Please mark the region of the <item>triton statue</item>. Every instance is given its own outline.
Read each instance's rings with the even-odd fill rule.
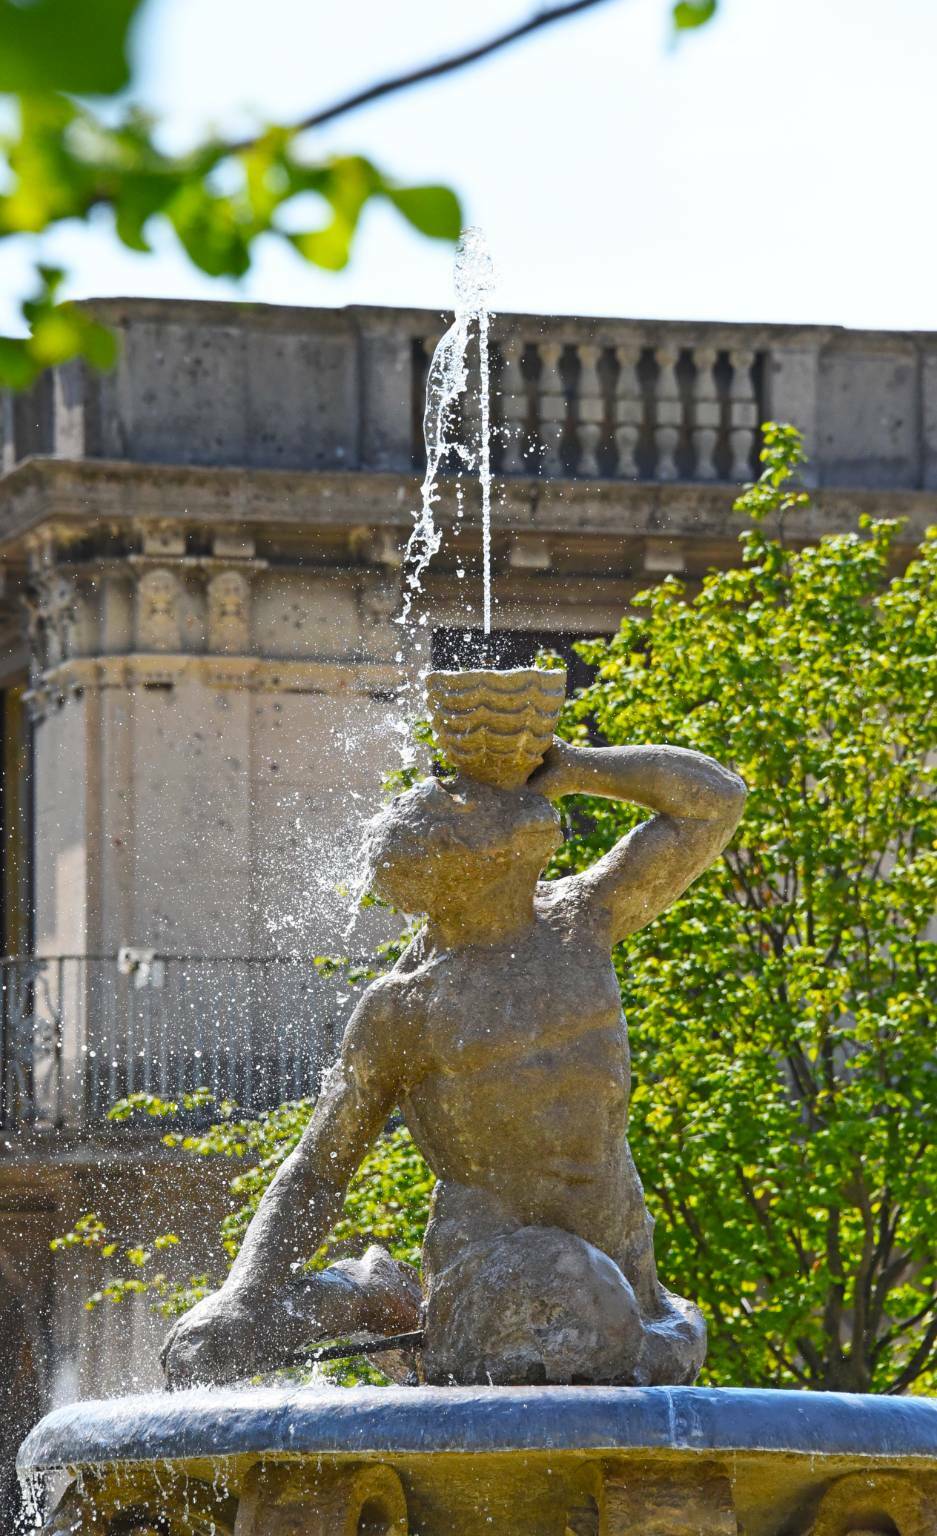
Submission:
[[[426,914],[426,924],[390,973],[370,985],[349,1021],[342,1047],[303,1137],[267,1190],[224,1285],[175,1325],[163,1353],[171,1385],[227,1380],[282,1364],[309,1338],[425,1325],[424,1378],[433,1382],[691,1384],[705,1356],[705,1326],[697,1308],[665,1290],[657,1278],[649,1217],[626,1137],[630,1076],[628,1041],[610,949],[663,911],[719,855],[737,826],[746,793],[740,778],[704,755],[670,746],[586,748],[551,739],[566,684],[562,671],[432,673],[426,687],[439,742],[458,771],[453,778],[425,780],[393,802],[370,826],[372,888],[402,912]],[[340,1214],[348,1181],[397,1105],[438,1181],[423,1249],[422,1298],[416,1275],[378,1249],[311,1275],[303,1267]],[[550,802],[575,791],[636,803],[654,813],[581,875],[545,882],[538,877],[561,840],[560,821]]]

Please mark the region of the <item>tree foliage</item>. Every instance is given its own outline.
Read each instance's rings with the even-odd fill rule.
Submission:
[[[168,226],[192,263],[210,277],[241,278],[250,268],[258,238],[276,237],[317,267],[336,272],[347,264],[364,209],[376,200],[388,203],[415,229],[431,239],[456,240],[463,222],[458,197],[449,187],[437,184],[406,185],[360,154],[321,156],[308,142],[308,130],[368,102],[461,68],[534,31],[600,2],[579,0],[549,8],[475,48],[377,84],[295,124],[267,124],[242,142],[211,135],[182,154],[166,151],[163,125],[133,102],[132,29],[147,0],[83,0],[78,11],[73,0],[0,0],[0,87],[11,128],[0,140],[0,163],[4,171],[0,201],[0,240],[23,235],[40,236],[67,222],[109,213],[115,238],[134,252],[149,252],[154,220]],[[38,263],[36,291],[22,308],[29,335],[0,337],[0,385],[23,388],[44,368],[79,355],[100,368],[114,361],[114,339],[77,305],[55,300],[62,273]],[[711,19],[716,0],[672,5],[673,25],[679,31]],[[322,212],[306,229],[295,230],[289,216],[312,193]]]
[[[790,476],[803,454],[792,429],[766,427],[763,477],[737,504],[755,523],[743,539],[743,568],[714,572],[692,599],[673,576],[640,596],[614,639],[581,648],[597,670],[595,680],[566,710],[566,733],[597,732],[607,743],[662,741],[707,752],[739,770],[751,790],[740,831],[723,859],[660,919],[621,948],[617,960],[636,1064],[630,1140],[656,1216],[659,1263],[667,1283],[700,1302],[712,1325],[707,1377],[716,1382],[892,1392],[934,1386],[937,1363],[937,1078],[933,1050],[937,945],[925,936],[937,899],[937,730],[937,539],[931,536],[903,574],[891,574],[897,523],[864,521],[860,530],[798,549],[767,529],[779,517],[793,534],[807,496],[791,489]],[[563,848],[557,867],[574,870],[611,845],[642,813],[595,799],[579,802],[592,830]]]
[[[209,1092],[200,1090],[175,1101],[140,1092],[116,1103],[109,1118],[121,1122],[142,1115],[164,1120],[195,1111],[217,1110],[217,1118],[203,1130],[169,1130],[163,1139],[166,1147],[197,1157],[230,1159],[238,1169],[229,1180],[231,1206],[219,1223],[216,1272],[172,1279],[165,1271],[163,1253],[180,1242],[175,1232],[134,1236],[129,1243],[119,1241],[95,1212],[82,1215],[71,1230],[52,1241],[52,1250],[64,1253],[80,1248],[96,1253],[107,1267],[107,1274],[85,1303],[91,1311],[104,1301],[116,1302],[145,1295],[165,1317],[182,1314],[222,1281],[227,1266],[234,1258],[259,1201],[283,1161],[295,1147],[313,1112],[314,1100],[289,1101],[257,1117],[244,1118],[232,1102],[217,1103]],[[404,1126],[399,1124],[387,1128],[364,1160],[348,1190],[342,1215],[308,1265],[311,1270],[320,1269],[347,1252],[359,1254],[371,1243],[380,1243],[397,1259],[418,1266],[434,1179]]]

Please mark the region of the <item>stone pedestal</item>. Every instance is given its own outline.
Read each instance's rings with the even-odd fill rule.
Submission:
[[[792,1392],[685,1388],[559,1388],[317,1389],[187,1392],[73,1405],[47,1416],[23,1444],[18,1463],[24,1476],[66,1471],[73,1479],[45,1527],[48,1533],[80,1532],[88,1536],[334,1536],[662,1536],[860,1536],[934,1536],[937,1531],[937,1401]]]

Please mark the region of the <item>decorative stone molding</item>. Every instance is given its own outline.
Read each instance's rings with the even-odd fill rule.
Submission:
[[[133,689],[139,687],[171,687],[190,677],[216,689],[244,689],[256,692],[316,693],[337,696],[368,696],[397,689],[401,681],[401,668],[383,663],[355,661],[354,665],[308,661],[289,661],[251,656],[216,657],[202,654],[134,653],[122,656],[74,658],[47,672],[26,697],[40,714],[88,689]]]
[[[163,559],[184,556],[186,552],[186,538],[184,529],[176,523],[147,523],[143,525],[141,539],[143,555],[158,559]]]
[[[610,1475],[605,1484],[607,1536],[631,1536],[635,1531],[644,1536],[739,1536],[730,1478],[724,1468],[714,1465],[665,1470],[656,1474],[651,1471],[634,1472],[625,1480]]]
[[[937,1479],[933,1475],[911,1476],[904,1473],[876,1472],[871,1474],[852,1473],[837,1480],[823,1494],[808,1530],[810,1536],[858,1536],[862,1533],[894,1530],[898,1536],[937,1536]]]
[[[409,1524],[406,1497],[398,1473],[383,1463],[324,1467],[311,1476],[308,1470],[259,1465],[248,1475],[238,1508],[237,1536],[292,1536],[301,1531],[304,1536],[357,1536],[366,1531],[385,1536],[408,1536]]]
[[[182,634],[181,609],[182,589],[178,578],[173,571],[164,567],[158,567],[144,572],[138,581],[136,595],[136,617],[135,630],[137,647],[140,651],[175,652],[180,651]]]
[[[73,581],[54,566],[42,566],[33,573],[23,592],[28,637],[31,656],[31,672],[37,674],[64,661],[68,657],[71,638],[77,615],[77,591]]]
[[[213,557],[220,560],[253,561],[256,549],[255,539],[246,533],[239,531],[230,533],[220,532],[214,534],[212,542]]]
[[[225,568],[210,578],[207,589],[208,647],[212,653],[241,654],[249,652],[251,627],[250,608],[250,590],[248,578],[239,571]]]

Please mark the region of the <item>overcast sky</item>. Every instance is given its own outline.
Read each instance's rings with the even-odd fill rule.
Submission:
[[[671,46],[667,0],[608,0],[607,4],[468,71],[346,118],[321,135],[322,151],[363,151],[400,179],[450,182],[462,195],[468,219],[486,229],[499,271],[498,308],[644,317],[787,321],[921,329],[937,328],[933,170],[937,119],[937,4],[932,0],[721,0],[719,21]],[[388,72],[434,57],[529,13],[534,0],[252,0],[151,0],[135,40],[144,102],[166,116],[180,145],[209,126],[249,127],[253,115],[286,121]],[[392,210],[375,208],[365,218],[350,269],[338,276],[320,273],[269,240],[244,284],[213,282],[199,275],[165,237],[149,259],[122,250],[102,227],[62,231],[43,245],[44,255],[72,269],[72,295],[127,294],[229,298],[335,306],[355,302],[448,306],[451,293],[451,249],[409,233]],[[10,305],[26,279],[28,244],[0,259],[0,293]]]

